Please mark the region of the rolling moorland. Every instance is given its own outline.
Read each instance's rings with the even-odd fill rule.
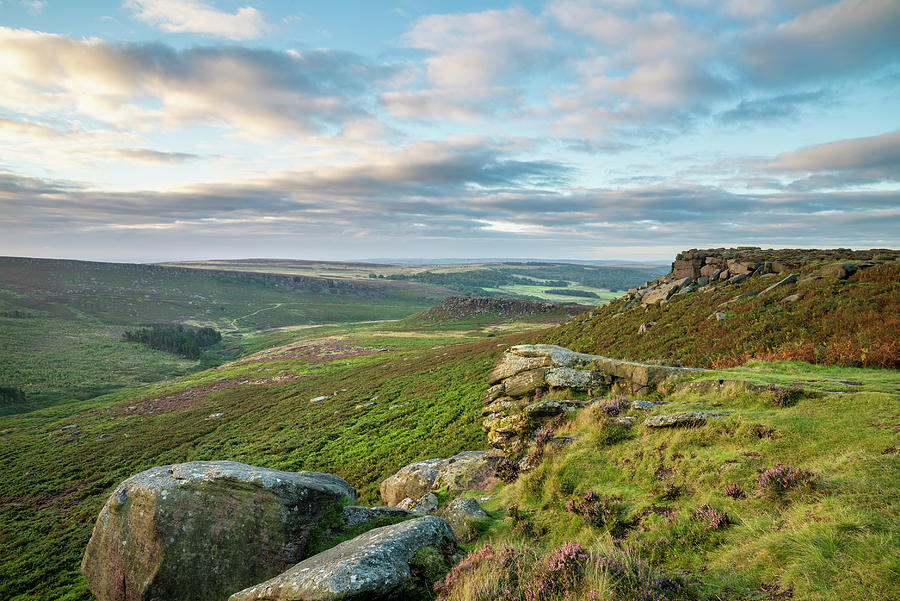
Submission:
[[[283,262],[239,263],[244,272],[215,262],[215,271],[162,266],[14,258],[0,258],[0,349],[0,385],[21,389],[27,402],[13,407],[0,405],[0,414],[57,403],[69,398],[86,399],[118,388],[163,380],[206,368],[262,347],[291,339],[291,329],[366,321],[400,319],[461,291],[436,284],[367,277],[370,268],[401,269],[365,264],[299,264],[312,270],[298,270]],[[179,324],[198,327],[213,327],[223,334],[223,342],[206,350],[198,362],[136,344],[121,344],[119,338],[125,330],[151,324]],[[596,285],[605,277],[636,285],[659,271],[654,269],[598,267],[589,271]],[[480,282],[496,285],[505,281],[500,271],[489,271],[485,277],[483,266],[456,265],[454,274],[481,273]],[[600,295],[588,299],[565,297],[568,302],[600,303]],[[609,296],[609,290],[594,288],[592,294]],[[559,274],[567,266],[543,266]],[[586,268],[571,266],[577,276]],[[527,270],[540,270],[542,266],[525,266]]]
[[[231,460],[283,470],[315,470],[338,474],[357,488],[361,504],[380,505],[379,483],[409,462],[490,447],[483,427],[488,373],[513,345],[542,342],[615,358],[715,368],[692,376],[699,385],[648,392],[640,397],[668,402],[647,410],[610,390],[581,410],[541,424],[519,449],[503,448],[502,469],[489,495],[472,491],[487,512],[461,550],[472,553],[439,582],[441,599],[655,599],[892,599],[900,588],[898,414],[900,395],[897,348],[900,269],[896,252],[783,252],[776,256],[743,251],[716,274],[680,277],[678,260],[670,274],[590,312],[554,309],[543,314],[481,310],[481,303],[450,302],[394,322],[356,323],[267,331],[275,322],[255,322],[264,331],[246,339],[231,362],[155,384],[132,383],[106,395],[62,402],[0,418],[0,596],[5,599],[91,599],[78,567],[97,515],[113,488],[126,477],[154,466],[194,460]],[[728,413],[695,427],[653,429],[640,420],[676,410]],[[548,390],[542,400],[589,401],[590,390]],[[358,309],[366,319],[387,319],[362,298]],[[28,308],[35,320],[48,319],[50,300]],[[103,313],[84,299],[72,309],[92,315]],[[443,508],[460,492],[434,490]],[[4,310],[22,312],[20,292]],[[55,302],[62,308],[69,293],[60,293]],[[210,296],[225,284],[214,279]],[[568,320],[550,328],[547,319]],[[698,254],[678,257],[690,264]]]

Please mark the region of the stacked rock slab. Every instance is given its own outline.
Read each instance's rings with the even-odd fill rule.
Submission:
[[[666,380],[696,373],[703,370],[636,363],[576,352],[554,345],[518,345],[510,348],[488,377],[489,388],[484,395],[483,426],[493,447],[505,449],[514,446],[543,422],[563,413],[574,411],[585,405],[585,401],[564,400],[560,401],[541,400],[544,394],[552,390],[571,390],[596,395],[611,391],[637,395],[653,391]]]
[[[426,516],[393,525],[374,529],[301,562],[276,577],[231,595],[228,601],[365,601],[421,598],[412,589],[417,587],[430,589],[431,582],[415,582],[415,556],[420,549],[431,547],[450,561],[456,549],[456,540],[447,522],[434,516]]]
[[[354,500],[356,492],[346,481],[334,475],[314,472],[285,472],[226,461],[184,463],[153,468],[125,480],[114,491],[100,513],[82,561],[82,571],[93,595],[100,601],[118,601],[223,599],[235,591],[269,578],[301,560],[310,530],[316,526],[326,509],[343,498]]]
[[[380,486],[380,495],[387,506],[412,506],[434,489],[443,488],[452,491],[487,491],[492,483],[499,458],[484,451],[466,451],[449,458],[438,458],[419,461],[405,466],[383,481]]]

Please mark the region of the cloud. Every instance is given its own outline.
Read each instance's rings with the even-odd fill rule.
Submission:
[[[373,83],[388,74],[386,69],[372,65],[353,53],[325,50],[281,52],[237,47],[201,47],[178,50],[162,44],[112,44],[95,39],[81,40],[40,32],[0,28],[0,72],[5,88],[0,107],[26,115],[70,113],[123,129],[145,130],[161,126],[223,126],[256,136],[309,134],[339,127],[347,120],[365,117],[365,96]]]
[[[248,6],[240,7],[234,15],[217,10],[211,5],[200,0],[126,0],[122,6],[131,10],[133,17],[143,22],[157,27],[163,31],[173,33],[199,33],[234,40],[244,40],[260,38],[271,29],[264,20],[263,16],[257,9]]]
[[[741,37],[735,62],[752,82],[762,85],[783,86],[841,76],[853,76],[894,63],[900,51],[900,4],[894,0],[842,0],[812,8],[784,22],[768,27],[747,29]]]
[[[37,15],[41,13],[47,3],[46,0],[20,0],[21,4],[25,7],[28,12],[33,15]]]
[[[729,109],[718,113],[717,118],[722,124],[733,124],[762,123],[774,121],[783,121],[798,117],[806,107],[827,104],[830,100],[830,95],[821,90],[812,92],[802,92],[750,99],[741,99],[736,105]]]
[[[777,171],[795,171],[806,172],[863,170],[883,173],[885,177],[892,176],[900,177],[900,130],[875,136],[842,140],[808,147],[779,154],[768,166]]]

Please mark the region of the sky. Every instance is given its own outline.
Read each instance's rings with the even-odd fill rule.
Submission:
[[[679,250],[722,246],[900,248],[900,3],[896,0],[603,0],[553,0],[528,2],[164,0],[0,0],[0,255],[132,261],[262,257],[333,260],[402,257],[479,257],[668,260]]]

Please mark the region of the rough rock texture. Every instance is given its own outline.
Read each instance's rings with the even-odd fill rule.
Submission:
[[[489,374],[488,379],[488,384],[495,384],[512,376],[519,373],[550,366],[552,362],[546,357],[527,357],[511,354],[505,354],[500,362]]]
[[[851,276],[857,271],[858,267],[855,263],[835,263],[826,266],[819,270],[819,274],[825,277],[831,277],[840,279],[844,279]]]
[[[410,564],[417,552],[424,547],[436,547],[448,558],[455,550],[456,540],[450,527],[445,520],[432,516],[428,516],[374,529],[301,562],[276,577],[231,595],[228,601],[372,601],[409,598],[406,594],[415,575]]]
[[[433,489],[445,487],[453,491],[463,491],[467,490],[486,491],[493,483],[498,457],[482,451],[466,451],[446,459],[442,458],[430,459],[413,463],[403,467],[397,472],[383,481],[380,486],[380,493],[383,501],[390,506],[398,506],[405,499],[418,500]]]
[[[227,461],[185,463],[153,468],[126,479],[114,491],[100,513],[82,561],[82,571],[92,593],[100,601],[223,599],[235,590],[269,578],[301,560],[309,532],[316,525],[326,508],[344,497],[355,499],[355,491],[346,481],[334,475],[312,472],[284,472]]]
[[[503,370],[494,370],[492,378],[498,373],[509,374],[512,366],[521,366],[524,371],[511,374],[490,389],[494,391],[500,385],[507,396],[496,397],[493,392],[485,395],[486,406],[483,410],[483,427],[492,446],[508,450],[526,441],[529,434],[544,421],[553,417],[585,406],[585,401],[542,400],[542,393],[553,390],[566,394],[566,390],[585,391],[591,394],[610,391],[632,394],[648,393],[658,389],[665,381],[687,375],[694,375],[705,370],[654,365],[623,361],[601,356],[579,353],[554,345],[541,344],[537,345],[520,345],[511,347],[500,361]],[[531,361],[541,361],[544,366],[536,369]]]
[[[489,517],[486,513],[475,499],[460,497],[450,502],[443,511],[442,516],[449,524],[458,540],[465,542],[470,542],[478,535],[473,525],[476,521]]]
[[[439,498],[433,493],[430,492],[425,494],[415,502],[409,511],[413,513],[424,515],[430,514],[436,511],[439,505]]]
[[[681,382],[675,388],[675,392],[688,391],[697,395],[727,392],[752,392],[756,393],[765,389],[764,386],[748,381],[743,380],[725,379],[718,379],[714,380],[705,380]]]
[[[656,407],[668,404],[667,402],[636,399],[632,401],[631,405],[634,409],[643,410],[650,410]]]
[[[354,528],[360,526],[380,517],[386,517],[397,518],[410,515],[410,512],[404,510],[396,507],[380,506],[373,507],[355,506],[346,506],[342,508],[342,514],[346,528]]]
[[[664,427],[681,427],[702,425],[710,418],[716,418],[728,415],[727,413],[719,412],[708,412],[686,411],[676,413],[659,415],[648,417],[644,422],[644,426],[657,428]]]

